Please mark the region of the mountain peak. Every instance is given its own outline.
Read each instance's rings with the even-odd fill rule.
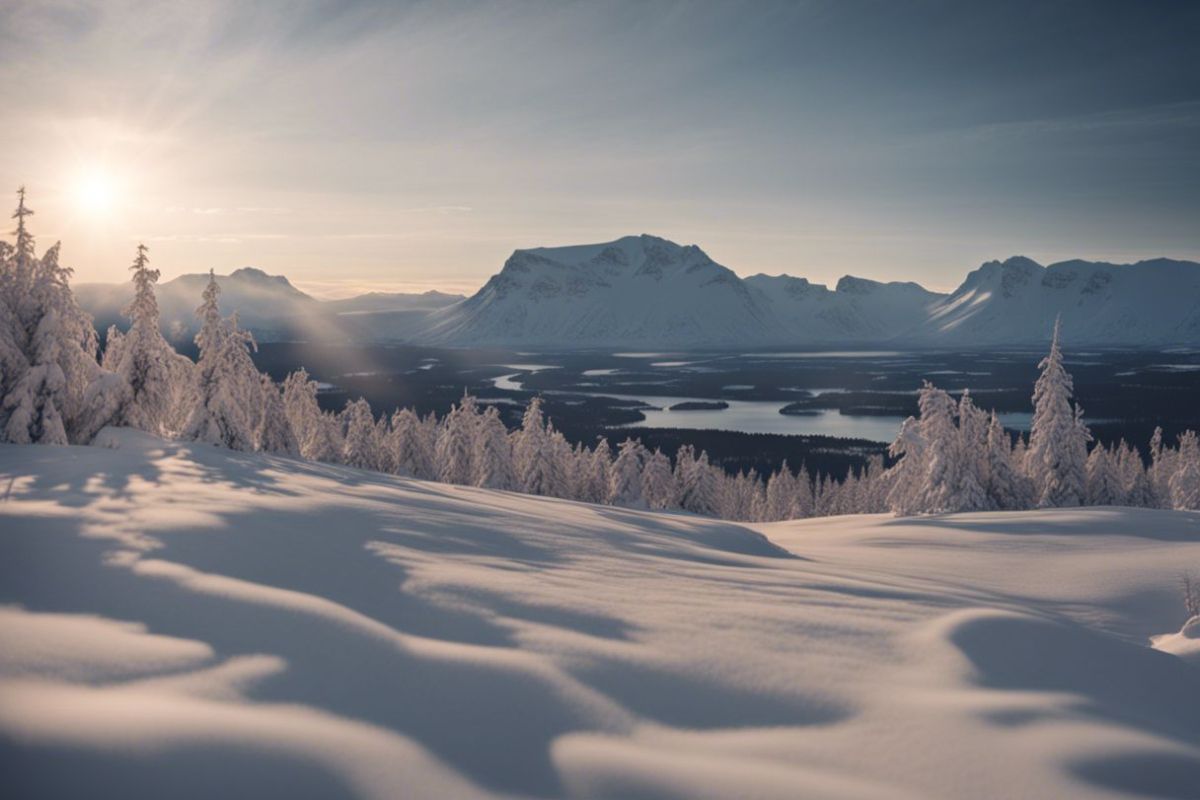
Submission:
[[[273,276],[258,268],[248,266],[236,269],[228,276],[232,279],[260,283],[274,283],[284,285],[291,287],[289,280],[283,275]]]

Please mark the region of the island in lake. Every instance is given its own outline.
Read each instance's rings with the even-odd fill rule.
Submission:
[[[675,404],[668,407],[668,411],[703,411],[724,410],[729,408],[729,404],[726,401],[686,401]]]

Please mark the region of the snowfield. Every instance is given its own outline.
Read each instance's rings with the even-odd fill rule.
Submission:
[[[746,526],[679,514],[648,513],[438,484],[108,430],[100,435],[108,447],[0,447],[0,760],[8,797],[112,797],[463,798],[493,796],[611,798],[1195,798],[1200,796],[1200,624],[1186,629],[1177,578],[1184,569],[1200,570],[1200,513],[1098,508],[905,519],[871,515]]]

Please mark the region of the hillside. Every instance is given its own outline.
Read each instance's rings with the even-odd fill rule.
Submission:
[[[1177,631],[1184,620],[1175,580],[1184,567],[1200,567],[1200,514],[1099,508],[910,519],[850,517],[750,526],[419,482],[343,468],[163,441],[123,430],[102,433],[103,447],[0,447],[0,760],[13,796],[310,797],[834,798],[1191,797],[1200,771],[1200,669],[1146,645],[1149,636]],[[1182,653],[1193,639],[1174,636],[1169,646]]]

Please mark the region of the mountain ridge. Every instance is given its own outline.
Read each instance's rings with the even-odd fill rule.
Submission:
[[[845,274],[833,287],[788,274],[739,276],[693,244],[683,245],[645,233],[601,243],[516,249],[478,291],[468,297],[432,291],[417,294],[373,292],[336,301],[319,301],[293,286],[286,278],[246,266],[218,279],[225,313],[238,311],[243,324],[263,340],[333,338],[339,340],[465,346],[488,344],[577,348],[630,345],[664,347],[816,346],[892,343],[920,346],[975,347],[1043,343],[1054,319],[1061,316],[1069,337],[1078,344],[1123,346],[1200,345],[1200,263],[1157,256],[1126,265],[1073,259],[1043,265],[1023,254],[985,262],[969,272],[953,292],[934,292],[913,281],[881,281]],[[159,286],[164,328],[181,335],[194,329],[194,309],[207,274],[187,274]],[[75,288],[83,306],[96,316],[98,327],[125,323],[119,312],[132,293],[130,284],[83,284]]]

